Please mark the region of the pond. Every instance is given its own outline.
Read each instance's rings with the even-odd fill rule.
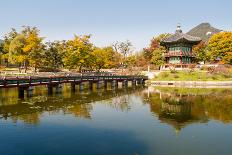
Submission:
[[[91,155],[199,155],[232,155],[232,89],[169,88],[161,87],[135,87],[121,88],[114,90],[96,90],[71,93],[70,88],[66,85],[61,92],[48,97],[45,87],[37,87],[32,98],[18,99],[17,94],[17,89],[0,89],[0,155],[49,155],[54,154],[59,155],[68,154]]]

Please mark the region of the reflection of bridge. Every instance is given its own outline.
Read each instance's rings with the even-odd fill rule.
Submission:
[[[89,88],[91,89],[93,88],[93,84],[96,83],[98,89],[102,87],[104,85],[105,89],[107,87],[107,83],[111,83],[112,88],[118,87],[118,82],[122,82],[122,85],[126,87],[128,86],[128,82],[132,82],[132,85],[141,84],[145,84],[145,81],[149,78],[145,76],[110,76],[106,75],[108,76],[74,76],[54,77],[41,77],[15,78],[8,78],[0,79],[0,88],[5,88],[18,87],[19,98],[23,98],[24,97],[24,93],[25,89],[27,91],[27,95],[30,96],[32,95],[33,87],[33,86],[46,85],[48,89],[48,93],[52,95],[53,89],[55,86],[57,92],[61,91],[62,84],[65,83],[70,83],[71,85],[72,91],[75,91],[76,87],[74,86],[79,85],[79,89],[82,91],[84,87],[83,86],[84,81],[89,83]]]
[[[105,90],[92,91],[88,93],[72,93],[71,98],[49,97],[40,96],[39,100],[38,97],[33,97],[25,101],[21,100],[18,100],[18,103],[13,105],[6,105],[0,106],[0,119],[6,119],[10,118],[14,119],[27,116],[27,118],[34,117],[32,116],[38,115],[37,118],[43,112],[49,111],[50,112],[62,110],[65,113],[73,114],[78,117],[91,118],[91,114],[90,113],[92,109],[92,104],[90,104],[90,103],[98,101],[107,100],[112,98],[134,93],[140,91],[145,88],[141,87],[130,87],[126,89]],[[108,103],[107,101],[107,104],[114,104],[110,106],[119,109],[123,111],[125,107],[121,107],[120,103],[115,107],[115,104],[110,102]],[[124,101],[123,103],[124,105],[129,107],[128,103],[125,105]],[[39,121],[39,118],[35,119]],[[29,122],[32,123],[34,122]]]

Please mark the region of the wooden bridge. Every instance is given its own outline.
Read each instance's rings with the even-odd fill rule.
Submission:
[[[62,87],[63,82],[64,83],[70,83],[71,85],[71,90],[74,91],[76,90],[76,85],[79,85],[79,89],[81,92],[84,88],[83,84],[88,82],[89,86],[89,89],[93,89],[93,84],[95,83],[98,89],[103,88],[101,87],[107,88],[107,84],[110,83],[112,88],[114,88],[118,87],[118,83],[121,82],[123,87],[127,87],[129,82],[133,83],[131,84],[133,85],[142,84],[144,85],[146,80],[148,80],[148,77],[144,76],[114,76],[110,75],[104,76],[106,75],[102,76],[62,76],[56,77],[58,76],[50,77],[36,77],[18,78],[20,77],[13,78],[9,78],[3,77],[5,78],[0,79],[0,88],[12,88],[17,87],[18,89],[19,97],[22,98],[24,97],[24,91],[28,92],[27,93],[27,96],[31,96],[33,91],[34,86],[46,85],[48,89],[48,94],[52,94],[53,92],[53,88],[56,88],[56,92],[60,92]]]

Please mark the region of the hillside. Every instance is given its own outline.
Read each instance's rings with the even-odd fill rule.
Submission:
[[[208,41],[211,36],[223,30],[220,30],[211,26],[209,23],[202,23],[192,29],[186,34],[188,34],[192,36],[199,37],[204,41],[206,41],[204,42]]]

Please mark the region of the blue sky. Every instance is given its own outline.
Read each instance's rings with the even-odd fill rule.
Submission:
[[[203,22],[209,22],[213,26],[225,30],[232,30],[232,0],[194,0],[190,1],[184,0],[111,0],[2,0],[0,6],[1,21],[0,24],[0,35],[1,37],[13,27],[19,29],[22,25],[37,26],[41,31],[41,35],[47,38],[45,40],[58,40],[71,39],[74,34],[82,35],[85,34],[92,34],[92,41],[98,46],[106,46],[118,41],[124,41],[128,39],[132,42],[136,50],[141,49],[149,44],[150,39],[158,34],[167,32],[171,33],[175,31],[177,23],[181,23],[183,31],[187,31],[193,27]]]

